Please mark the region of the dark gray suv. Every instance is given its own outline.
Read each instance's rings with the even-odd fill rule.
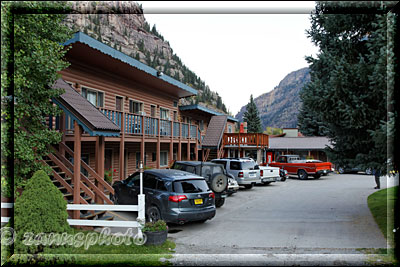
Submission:
[[[215,194],[215,203],[216,207],[221,207],[225,203],[225,199],[228,195],[228,179],[227,174],[225,170],[221,165],[209,162],[195,161],[175,161],[171,169],[176,169],[192,173],[204,177],[209,187]]]
[[[215,200],[215,195],[209,188],[204,178],[190,173],[178,170],[154,170],[145,170],[143,176],[143,193],[145,194],[146,212],[146,219],[149,221],[156,221],[161,219],[169,223],[183,224],[192,221],[205,221],[214,217],[216,213]],[[124,180],[115,182],[113,186],[116,194],[111,197],[115,204],[122,204],[137,205],[137,197],[140,192],[140,173],[136,172]]]

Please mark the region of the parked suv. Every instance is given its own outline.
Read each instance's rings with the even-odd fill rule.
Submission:
[[[260,171],[259,167],[255,161],[251,159],[247,158],[225,158],[223,159],[215,159],[211,161],[211,162],[223,165],[227,172],[229,174],[233,175],[238,183],[238,184],[243,186],[248,189],[251,189],[255,184],[262,183],[260,176]]]
[[[155,221],[162,219],[168,223],[174,223],[183,224],[190,221],[205,221],[214,217],[216,213],[215,200],[215,194],[209,188],[204,178],[194,174],[177,170],[161,170],[153,169],[151,170],[145,170],[143,174],[143,192],[145,195],[146,219],[149,221]],[[140,192],[140,173],[136,172],[124,180],[115,182],[112,186],[116,192],[111,198],[115,204],[138,205],[138,195]]]
[[[204,177],[209,187],[215,194],[215,203],[216,207],[221,207],[224,203],[228,193],[228,178],[225,171],[223,167],[218,164],[213,163],[209,162],[195,161],[175,161],[171,169],[176,169],[192,173]]]

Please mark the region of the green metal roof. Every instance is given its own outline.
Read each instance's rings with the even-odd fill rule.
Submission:
[[[158,76],[157,74],[157,70],[148,66],[137,60],[111,47],[85,34],[81,32],[76,32],[74,37],[63,44],[66,46],[78,42],[83,43],[94,49],[96,49],[103,53],[123,62],[131,66],[150,74],[156,78],[162,80],[194,95],[197,95],[197,90],[192,88],[189,86],[166,75]]]
[[[179,109],[183,111],[192,110],[199,110],[208,113],[212,115],[227,115],[210,109],[198,104],[192,104],[194,105],[179,106]],[[236,119],[230,116],[227,116],[228,120],[236,122],[238,122],[238,119]]]

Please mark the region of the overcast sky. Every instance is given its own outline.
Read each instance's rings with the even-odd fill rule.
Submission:
[[[307,37],[305,31],[310,28],[310,14],[316,5],[313,1],[295,2],[215,2],[137,1],[142,4],[145,18],[151,27],[155,24],[158,31],[170,44],[174,52],[181,58],[182,62],[208,85],[222,97],[224,103],[232,114],[236,115],[240,108],[248,103],[251,95],[255,98],[262,94],[273,90],[285,76],[291,72],[308,66],[304,56],[315,55],[318,50]]]

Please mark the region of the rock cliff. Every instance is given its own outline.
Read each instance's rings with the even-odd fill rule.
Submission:
[[[258,109],[264,131],[267,126],[277,128],[293,128],[297,127],[297,118],[301,105],[301,101],[299,97],[299,93],[306,83],[310,81],[309,68],[303,68],[289,74],[271,91],[254,98],[254,100]],[[243,116],[247,106],[243,106],[235,117],[241,121],[243,121]]]
[[[211,91],[204,81],[184,65],[181,60],[173,51],[170,45],[158,31],[154,25],[151,29],[144,16],[142,7],[135,2],[125,1],[78,1],[76,2],[71,2],[74,13],[68,15],[65,21],[68,26],[76,31],[81,31],[98,40],[166,74],[198,90],[198,96],[180,100],[182,104],[193,104],[199,102],[208,107],[225,113],[227,112],[226,108],[220,96],[215,92]]]

